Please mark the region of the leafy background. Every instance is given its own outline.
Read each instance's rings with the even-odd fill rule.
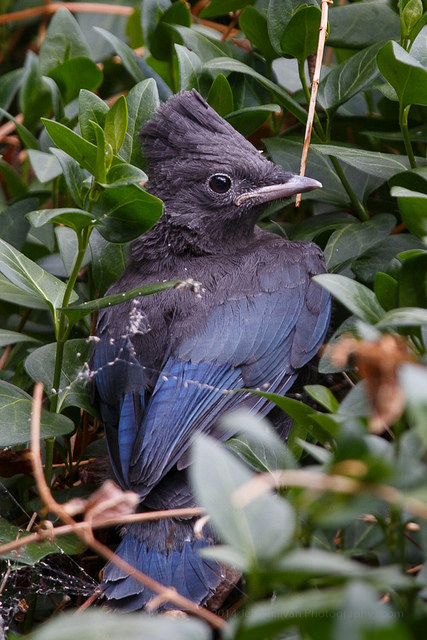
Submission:
[[[300,209],[271,207],[260,224],[294,240],[315,240],[325,252],[329,274],[316,278],[335,298],[333,333],[319,363],[322,384],[307,385],[304,398],[271,398],[296,421],[287,448],[267,423],[242,413],[227,417],[239,435],[224,446],[203,437],[195,445],[192,483],[223,543],[208,553],[243,570],[245,598],[232,609],[218,612],[229,620],[222,636],[235,639],[296,638],[425,638],[427,577],[423,552],[426,540],[427,373],[426,369],[427,227],[427,8],[425,0],[363,0],[330,6],[328,38],[306,175],[322,180],[323,189],[304,195]],[[9,542],[33,525],[32,514],[45,519],[27,457],[32,387],[37,380],[44,384],[45,400],[41,418],[45,473],[57,501],[88,495],[102,478],[101,463],[105,455],[100,422],[86,391],[94,313],[103,306],[174,285],[170,282],[105,298],[106,289],[123,271],[128,243],[151,227],[162,213],[162,203],[141,188],[146,178],[137,132],[160,103],[179,90],[196,88],[221,115],[283,167],[298,172],[309,96],[309,72],[317,45],[321,9],[315,0],[217,0],[197,2],[162,0],[114,2],[88,14],[76,1],[72,14],[63,7],[52,15],[31,0],[3,1],[0,6],[0,141],[2,149],[0,164],[0,415],[0,542]],[[200,620],[108,614],[97,608],[73,617],[61,610],[75,610],[95,588],[102,563],[72,537],[54,542],[41,542],[4,557],[0,596],[3,621],[11,639],[25,633],[40,640],[86,637],[209,638],[212,630]],[[281,489],[276,493],[271,488],[237,501],[238,489],[264,472],[272,472]]]

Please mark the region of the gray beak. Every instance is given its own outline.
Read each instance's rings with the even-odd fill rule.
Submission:
[[[292,175],[285,183],[264,186],[245,193],[241,194],[235,199],[234,204],[238,206],[249,200],[256,200],[256,204],[262,204],[271,201],[284,198],[288,198],[293,195],[314,190],[323,186],[318,180],[296,175]]]

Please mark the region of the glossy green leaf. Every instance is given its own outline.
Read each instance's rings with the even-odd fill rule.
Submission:
[[[61,167],[68,189],[73,200],[78,206],[83,207],[85,198],[88,188],[84,183],[86,178],[85,174],[77,162],[61,149],[51,148],[50,151],[57,159]]]
[[[336,274],[321,274],[313,277],[314,280],[328,291],[352,313],[362,320],[372,324],[377,323],[385,314],[374,293],[365,286],[344,276]]]
[[[295,227],[292,237],[293,240],[314,240],[317,236],[325,231],[329,231],[341,228],[355,222],[354,216],[347,213],[332,213],[320,214],[304,220]]]
[[[425,24],[420,31],[416,37],[413,42],[410,50],[410,54],[425,68],[427,67],[427,24]],[[427,12],[425,15],[425,22],[427,22]],[[419,2],[421,0],[414,0]]]
[[[324,386],[315,384],[317,385],[305,385],[304,389],[309,395],[313,400],[322,406],[328,411],[332,413],[336,412],[339,406],[339,402],[338,401],[330,389]]]
[[[184,45],[190,50],[197,54],[203,63],[207,62],[215,58],[227,55],[231,58],[234,58],[236,54],[233,48],[226,42],[222,42],[218,40],[212,40],[203,33],[198,31],[195,27],[190,28],[180,25],[171,25],[171,29],[178,34]]]
[[[395,308],[398,304],[398,284],[397,280],[388,274],[379,271],[375,274],[374,281],[374,292],[381,306],[387,311]]]
[[[404,260],[399,275],[399,307],[418,307],[427,308],[427,253],[422,253]]]
[[[127,245],[121,244],[113,244],[106,241],[95,228],[92,232],[90,236],[88,251],[91,259],[91,270],[96,289],[100,296],[104,295],[108,287],[115,282],[116,282],[124,270],[127,262]]]
[[[34,262],[18,251],[13,247],[4,241],[0,239],[0,272],[13,284],[25,292],[35,295],[44,300],[54,309],[58,308],[61,305],[66,286],[63,282],[56,278],[40,267]],[[75,300],[77,296],[74,293],[71,300]]]
[[[404,308],[394,309],[387,312],[376,325],[378,328],[393,327],[408,327],[421,325],[426,326],[427,324],[427,309],[412,307],[406,307]]]
[[[38,149],[39,145],[37,140],[33,134],[21,123],[16,120],[13,116],[6,111],[0,107],[0,115],[7,118],[9,120],[14,123],[18,134],[24,146],[28,149]]]
[[[387,180],[397,173],[404,171],[410,168],[410,164],[407,156],[368,151],[353,147],[349,147],[330,145],[320,145],[316,144],[310,147],[319,153],[335,157],[368,174],[373,175],[384,180]]]
[[[313,6],[318,7],[316,0],[304,0],[302,3],[301,0],[270,0],[268,7],[267,18],[268,31],[271,44],[277,52],[279,54],[281,54],[281,41],[284,33],[295,13],[303,6]]]
[[[200,12],[200,17],[205,18],[214,17],[224,15],[230,12],[234,12],[247,6],[254,4],[255,0],[211,0],[208,5]]]
[[[385,214],[379,214],[370,220],[362,223],[357,222],[351,223],[336,230],[330,237],[324,251],[326,263],[329,271],[346,262],[360,256],[368,249],[387,237],[396,225],[396,220],[393,215]]]
[[[53,391],[53,385],[56,357],[56,343],[44,345],[34,350],[25,360],[25,368],[30,377],[35,381],[42,382],[47,396],[58,393],[58,405],[57,409],[59,413],[69,406],[78,406],[93,415],[94,411],[88,396],[87,383],[89,370],[88,365],[91,349],[91,343],[85,339],[75,339],[66,341],[64,348],[59,389]]]
[[[334,111],[341,105],[349,100],[357,94],[372,87],[377,79],[379,74],[377,64],[377,55],[382,43],[377,43],[357,53],[348,60],[335,67],[320,83],[318,97],[319,102],[323,108],[329,111]]]
[[[98,229],[102,236],[110,242],[126,242],[134,239],[151,228],[162,215],[163,205],[159,199],[144,191],[136,185],[130,184],[104,190],[94,205],[93,209],[94,217],[100,217]]]
[[[112,33],[100,27],[94,27],[94,30],[102,36],[115,50],[120,57],[124,66],[136,82],[144,81],[144,75],[138,63],[138,58],[135,52],[126,44],[115,35]]]
[[[102,185],[105,187],[113,187],[124,186],[130,184],[137,184],[145,182],[149,179],[147,176],[141,169],[129,164],[119,164],[112,167],[109,171],[107,177],[107,184]]]
[[[113,153],[111,145],[106,142],[104,131],[96,122],[90,122],[94,131],[96,139],[96,157],[94,175],[97,181],[101,183],[106,183],[108,171],[110,167]]]
[[[402,0],[399,4],[399,10],[401,21],[402,38],[408,38],[411,32],[423,14],[423,4],[422,0]]]
[[[276,113],[280,113],[281,109],[278,104],[267,104],[263,105],[250,107],[245,107],[231,113],[225,119],[238,131],[244,136],[246,137],[257,131],[272,114]]]
[[[392,260],[396,258],[399,253],[413,249],[424,249],[423,243],[411,234],[407,233],[394,234],[384,239],[381,242],[364,252],[362,256],[352,263],[351,269],[356,274],[357,278],[366,283],[372,283],[377,272],[387,272],[389,266]]]
[[[141,143],[138,135],[144,123],[148,121],[153,115],[159,106],[159,96],[155,81],[152,79],[147,79],[135,85],[128,94],[126,98],[128,111],[128,124],[123,143],[119,155],[125,160],[138,167],[144,167],[144,162],[141,147]]]
[[[199,77],[202,71],[202,63],[197,54],[183,46],[176,43],[175,48],[178,61],[179,74],[180,90],[188,90],[194,88],[200,90]]]
[[[218,114],[224,117],[231,113],[234,107],[234,100],[231,87],[228,81],[224,75],[220,73],[215,78],[211,86],[207,97],[207,101]]]
[[[111,146],[113,150],[113,153],[117,153],[120,149],[123,143],[128,124],[127,102],[124,96],[120,96],[106,114],[104,131],[106,140]]]
[[[316,52],[318,43],[321,11],[318,6],[313,5],[311,6],[303,6],[294,14],[286,28],[281,38],[280,45],[283,53],[296,58],[300,61],[304,61],[308,56]]]
[[[72,305],[62,310],[64,314],[68,316],[71,320],[74,323],[83,317],[91,313],[100,309],[117,305],[137,297],[142,296],[151,295],[171,288],[177,285],[181,281],[171,281],[155,284],[141,286],[119,294],[115,294],[83,303],[78,305]]]
[[[11,345],[22,342],[38,342],[38,340],[34,338],[18,332],[5,329],[0,329],[0,347]]]
[[[95,145],[89,142],[67,127],[60,123],[50,120],[42,119],[48,133],[56,145],[77,161],[83,168],[87,169],[90,173],[95,174],[96,168],[97,149]]]
[[[14,446],[30,442],[30,424],[32,405],[32,398],[25,392],[21,389],[7,382],[0,380],[0,447],[5,447]],[[74,424],[69,418],[55,413],[51,413],[44,409],[41,410],[41,439],[55,437],[69,433],[74,429]]]
[[[0,158],[0,175],[4,183],[7,187],[8,192],[11,198],[19,197],[22,196],[28,192],[28,188],[26,183],[14,167],[7,162]]]
[[[107,104],[103,100],[93,93],[84,89],[82,89],[79,94],[79,124],[82,137],[93,144],[96,144],[96,137],[92,126],[90,122],[95,122],[102,128],[104,128],[106,115],[109,111]]]
[[[78,538],[71,535],[62,536],[55,541],[47,539],[43,541],[30,543],[18,549],[2,555],[3,559],[10,560],[13,564],[30,566],[34,565],[45,556],[54,553],[63,553],[73,554],[82,553],[86,547],[84,543]],[[13,541],[19,538],[24,538],[30,533],[15,526],[0,516],[0,538],[2,544]]]
[[[244,506],[240,506],[232,493],[255,477],[253,473],[219,443],[211,438],[200,434],[193,444],[193,463],[190,468],[192,485],[200,503],[206,507],[214,527],[224,541],[243,556],[248,567],[256,565],[260,562],[273,560],[289,543],[295,526],[295,516],[293,510],[287,502],[270,492],[265,493],[260,497],[254,499]],[[265,528],[265,522],[269,522],[269,527]],[[222,496],[221,500],[216,499],[218,495]]]
[[[239,26],[251,43],[255,47],[259,50],[266,60],[270,61],[276,58],[278,54],[270,42],[268,30],[267,19],[263,14],[250,5],[247,5],[239,18]]]
[[[340,5],[334,5],[329,12],[328,19],[330,26],[329,38],[327,42],[329,46],[347,49],[362,49],[378,42],[393,38],[398,39],[400,35],[400,28],[399,19],[396,13],[388,4],[378,1],[355,3]]]
[[[8,110],[17,92],[21,86],[23,77],[25,73],[24,68],[20,67],[2,75],[2,81],[0,87],[0,109]]]
[[[409,230],[416,236],[423,239],[427,236],[427,194],[409,190],[403,187],[393,187],[391,190],[391,195],[397,198],[400,212],[403,220]]]
[[[406,107],[412,104],[427,105],[427,69],[415,58],[407,53],[397,42],[391,41],[384,45],[378,53],[377,59],[378,67],[383,76],[392,86],[395,90],[403,107]]]
[[[204,68],[213,71],[227,71],[245,74],[253,78],[268,90],[272,92],[277,100],[283,107],[287,109],[303,123],[305,123],[307,118],[307,112],[282,88],[256,71],[251,67],[239,61],[224,57],[220,57],[212,60],[204,64]]]
[[[49,222],[58,223],[79,231],[96,223],[96,219],[94,219],[93,215],[80,209],[68,208],[62,208],[58,209],[46,209],[34,211],[27,215],[27,218],[33,227],[39,227]]]
[[[28,51],[25,62],[25,70],[18,96],[19,109],[24,115],[23,125],[32,131],[37,127],[40,117],[50,115],[52,107],[51,92],[44,82],[39,69],[38,59],[32,51]]]
[[[81,89],[94,90],[100,86],[103,78],[103,73],[91,59],[82,57],[68,59],[60,65],[55,67],[49,71],[49,75],[58,85],[66,103],[70,102],[78,96]]]
[[[35,295],[25,292],[19,287],[13,284],[0,273],[0,299],[7,302],[32,309],[41,309],[45,310],[48,308],[45,300]]]
[[[170,616],[155,616],[139,612],[124,615],[119,613],[112,612],[106,617],[105,612],[97,609],[91,609],[78,616],[66,613],[58,618],[53,617],[50,621],[38,627],[32,635],[31,640],[73,640],[80,638],[86,640],[99,640],[100,634],[104,637],[106,633],[113,638],[126,637],[126,640],[140,640],[144,638],[148,640],[164,640],[168,638],[175,640],[209,640],[211,636],[211,629],[207,624],[196,618],[174,619]]]
[[[41,46],[39,60],[41,73],[47,75],[50,71],[71,58],[82,57],[90,57],[90,50],[82,31],[77,21],[69,11],[64,8],[60,8],[51,18],[45,37]]]
[[[37,178],[42,184],[50,181],[62,174],[62,169],[56,157],[50,153],[47,153],[33,149],[28,149],[28,156]]]
[[[416,169],[412,169],[395,175],[389,180],[389,185],[392,187],[397,186],[404,187],[410,190],[423,193],[427,193],[427,167],[417,167]]]
[[[26,240],[29,229],[29,225],[26,219],[26,214],[38,206],[38,202],[36,198],[30,197],[15,202],[0,212],[0,237],[17,249],[20,249]]]

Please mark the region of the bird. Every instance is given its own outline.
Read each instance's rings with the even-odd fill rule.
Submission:
[[[196,90],[180,92],[163,103],[139,132],[148,172],[147,191],[163,201],[164,211],[154,227],[131,243],[129,259],[123,274],[107,293],[114,294],[151,283],[174,280],[191,283],[100,310],[97,326],[97,337],[91,359],[94,399],[102,416],[112,470],[119,487],[138,493],[141,511],[147,511],[197,506],[188,479],[192,438],[203,432],[223,442],[234,434],[220,427],[221,416],[240,407],[264,417],[274,415],[273,402],[248,390],[231,394],[229,390],[256,389],[285,395],[323,343],[330,319],[330,295],[311,279],[326,270],[322,252],[314,243],[290,241],[255,224],[269,203],[321,187],[317,180],[292,174],[270,161],[212,108]],[[209,607],[225,579],[224,568],[198,554],[201,549],[216,543],[215,534],[208,528],[202,541],[194,535],[194,517],[126,524],[116,554],[166,587],[172,587],[195,603]],[[156,594],[110,562],[104,567],[101,587],[111,607],[125,611],[143,610]],[[286,437],[289,421],[276,421],[278,430]],[[163,603],[159,610],[175,607],[170,603]]]

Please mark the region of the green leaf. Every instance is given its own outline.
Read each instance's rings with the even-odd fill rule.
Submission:
[[[166,282],[138,287],[119,294],[115,294],[83,303],[78,305],[72,305],[66,308],[62,309],[62,312],[69,317],[73,324],[83,317],[91,313],[100,309],[117,305],[137,297],[149,295],[163,291],[175,286],[182,281],[169,281]]]
[[[197,54],[183,46],[175,43],[175,48],[177,56],[178,62],[180,85],[180,90],[189,90],[193,88],[200,90],[199,80],[202,70],[202,63]]]
[[[234,105],[234,100],[231,87],[228,81],[224,75],[220,73],[215,78],[211,86],[207,97],[207,101],[218,114],[224,117],[233,111]]]
[[[314,280],[328,291],[352,313],[362,320],[375,325],[385,314],[374,293],[365,286],[344,276],[336,274],[321,274],[313,277]]]
[[[400,35],[400,28],[399,19],[394,10],[386,3],[374,1],[370,2],[346,4],[342,6],[334,5],[328,16],[330,27],[329,37],[327,42],[329,46],[347,49],[362,49],[376,43],[390,39],[398,39]]]
[[[28,443],[30,440],[30,426],[32,403],[32,398],[21,389],[0,379],[0,447],[8,447]],[[42,409],[41,414],[41,438],[57,437],[71,432],[74,428],[73,422],[67,417]]]
[[[239,26],[251,43],[255,47],[259,50],[266,60],[270,61],[277,58],[277,54],[270,42],[266,17],[260,12],[250,5],[247,5],[239,18]]]
[[[258,130],[272,113],[280,113],[281,109],[277,104],[267,104],[253,107],[245,107],[229,114],[226,119],[229,123],[245,137]]]
[[[1,557],[19,565],[34,565],[46,555],[54,553],[81,553],[86,549],[85,545],[79,538],[72,536],[63,536],[55,541],[47,540],[40,542],[34,542],[26,545],[14,551],[2,555]],[[14,541],[19,538],[24,538],[30,533],[13,525],[0,516],[0,539],[2,544]]]
[[[101,183],[106,183],[107,179],[107,174],[110,168],[113,154],[112,148],[110,144],[106,142],[103,129],[95,122],[91,122],[96,138],[96,147],[97,151],[96,156],[96,162],[94,175],[97,181]]]
[[[152,79],[148,79],[136,84],[127,95],[128,120],[128,124],[123,143],[120,152],[120,156],[126,161],[138,167],[144,167],[145,163],[141,149],[141,144],[138,135],[144,123],[150,120],[159,106],[159,96],[155,81]]]
[[[33,210],[38,204],[38,200],[33,197],[18,200],[18,201],[1,211],[0,212],[0,237],[5,241],[12,245],[17,249],[20,249],[26,240],[29,229],[29,225],[25,218],[26,214]]]
[[[326,231],[334,230],[342,227],[354,222],[354,216],[347,213],[335,213],[320,214],[304,220],[295,227],[292,237],[293,240],[307,240],[312,241],[320,234]]]
[[[112,146],[113,153],[117,153],[120,149],[123,143],[128,124],[127,104],[124,96],[120,96],[106,114],[104,132],[106,141]]]
[[[117,281],[124,270],[126,265],[127,245],[111,244],[104,239],[95,228],[92,232],[90,236],[88,252],[91,257],[91,267],[93,279],[97,292],[102,296],[110,285]]]
[[[19,109],[24,115],[23,125],[31,130],[36,128],[39,123],[40,117],[50,114],[52,107],[51,92],[43,80],[39,68],[38,59],[32,51],[28,51],[25,62],[25,71],[18,97]]]
[[[211,0],[208,6],[204,7],[200,14],[199,14],[201,18],[206,18],[219,16],[227,14],[230,12],[234,12],[247,6],[254,4],[255,0]]]
[[[44,345],[33,351],[25,360],[25,368],[30,377],[35,381],[42,382],[47,396],[58,393],[58,413],[62,412],[68,406],[78,406],[93,415],[94,410],[88,396],[87,383],[89,369],[88,365],[91,349],[91,343],[85,339],[75,339],[65,342],[59,389],[53,390],[53,385],[56,357],[56,343]]]
[[[336,412],[339,406],[339,402],[335,397],[331,390],[324,386],[320,385],[305,385],[304,389],[309,395],[313,400],[322,406],[328,411],[332,413]]]
[[[377,66],[377,55],[382,43],[377,43],[357,53],[349,59],[336,67],[320,82],[318,98],[319,102],[324,109],[330,111],[334,111],[342,104],[346,102],[359,93],[372,87],[379,74]]]
[[[399,4],[399,9],[401,20],[402,38],[408,38],[413,28],[421,17],[423,13],[423,4],[422,0],[402,0]]]
[[[0,329],[0,347],[2,347],[22,342],[38,342],[38,340],[34,338],[21,333],[4,329]]]
[[[137,83],[144,80],[144,75],[139,64],[139,60],[137,55],[131,48],[112,33],[99,27],[94,27],[94,30],[102,36],[115,50],[120,57],[125,68]]]
[[[350,165],[368,174],[376,176],[384,181],[387,180],[397,173],[404,171],[410,168],[409,159],[405,156],[367,151],[366,150],[341,146],[315,144],[310,147],[318,153],[336,157]]]
[[[296,58],[302,62],[310,55],[316,52],[317,48],[320,24],[321,11],[318,6],[313,5],[311,6],[303,6],[294,14],[286,28],[281,38],[280,45],[283,53]]]
[[[152,55],[159,60],[165,61],[170,59],[173,55],[174,51],[174,32],[171,25],[180,25],[189,28],[191,25],[191,15],[189,10],[185,3],[181,2],[175,2],[168,7],[159,17],[158,24],[152,32],[147,42]]]
[[[77,232],[96,223],[96,219],[88,212],[80,209],[66,208],[61,208],[59,209],[48,209],[33,211],[26,216],[31,225],[37,228],[49,222],[59,223],[73,229]]]
[[[378,244],[365,251],[362,256],[352,263],[351,268],[359,280],[369,283],[373,282],[377,272],[387,272],[389,266],[391,262],[399,253],[413,249],[419,250],[424,248],[423,243],[414,236],[408,233],[398,233],[390,236],[384,239]]]
[[[110,242],[127,242],[134,239],[151,228],[161,216],[163,208],[162,201],[133,184],[127,185],[110,188],[103,191],[93,207],[94,217],[100,217],[98,229],[102,236]]]
[[[204,64],[204,69],[212,71],[227,71],[245,74],[253,78],[268,90],[272,92],[279,103],[293,114],[301,122],[305,124],[307,117],[306,111],[281,87],[259,73],[249,66],[239,61],[224,57],[220,57],[209,61]]]
[[[140,169],[130,164],[120,164],[112,167],[108,173],[107,178],[107,184],[102,185],[105,187],[116,187],[136,183],[146,182],[148,179],[147,175]]]
[[[383,76],[392,86],[395,90],[403,107],[406,107],[412,104],[427,105],[427,70],[418,60],[408,53],[396,42],[390,41],[378,51],[377,59],[378,67]]]
[[[254,566],[263,561],[273,561],[289,543],[293,534],[295,525],[295,515],[290,505],[271,491],[251,501],[242,507],[233,495],[236,490],[254,478],[254,474],[219,443],[211,438],[199,434],[193,445],[193,463],[190,467],[192,484],[199,502],[205,506],[211,518],[212,524],[223,540],[246,559],[247,568]],[[221,494],[221,500],[217,499]],[[269,526],[265,527],[267,521]]]
[[[427,23],[420,31],[416,37],[412,45],[410,50],[410,54],[425,68],[427,65]],[[425,15],[425,21],[427,21],[427,12]]]
[[[395,327],[408,327],[421,325],[426,327],[427,323],[427,309],[412,307],[407,307],[405,308],[394,309],[385,313],[381,319],[374,325],[378,328]]]
[[[28,149],[38,149],[39,145],[37,140],[33,134],[22,124],[16,120],[13,116],[6,111],[0,107],[0,115],[1,115],[14,123],[18,134],[24,146]]]
[[[390,179],[389,182],[390,187],[398,186],[403,187],[416,192],[427,193],[427,167],[417,167],[417,168],[397,174]]]
[[[399,275],[399,307],[418,307],[427,308],[427,253],[423,253],[404,260]]]
[[[79,94],[79,124],[82,137],[93,144],[96,144],[96,137],[91,122],[96,122],[102,129],[104,128],[106,115],[109,111],[107,104],[103,100],[93,93],[84,89],[82,89]]]
[[[368,249],[387,237],[393,229],[396,223],[394,216],[387,214],[379,214],[370,220],[362,223],[357,222],[351,223],[336,230],[330,237],[324,251],[326,263],[329,271],[361,255]]]
[[[415,192],[402,187],[393,187],[391,190],[391,195],[398,198],[399,209],[401,213],[403,221],[409,230],[416,236],[423,239],[427,236],[427,194]]]
[[[8,192],[11,198],[19,197],[24,195],[28,192],[28,188],[26,183],[21,177],[17,171],[12,165],[5,161],[0,158],[0,175],[3,179],[4,183],[7,187]]]
[[[50,621],[38,627],[31,636],[31,640],[74,640],[78,638],[86,640],[96,640],[107,635],[113,638],[124,637],[128,640],[140,640],[144,638],[148,640],[162,640],[169,638],[176,640],[209,640],[212,634],[209,626],[198,619],[193,618],[177,619],[170,616],[155,616],[139,612],[124,615],[119,613],[111,612],[106,616],[104,611],[94,609],[82,612],[78,617],[72,613],[66,613],[57,618],[53,617]]]
[[[56,82],[66,103],[70,102],[78,96],[81,89],[94,90],[99,87],[103,79],[103,73],[92,60],[86,57],[79,57],[70,59],[50,70],[48,75]]]
[[[61,305],[66,287],[64,283],[50,274],[24,255],[2,240],[0,240],[0,272],[13,284],[25,292],[39,297],[47,302],[52,309],[56,309]],[[71,300],[75,300],[78,297],[73,293]]]
[[[295,13],[303,6],[313,6],[318,7],[318,3],[313,0],[304,0],[302,3],[301,0],[270,0],[268,7],[267,19],[269,38],[272,45],[279,55],[281,52],[281,41],[284,33]]]
[[[35,295],[22,291],[22,289],[13,284],[2,275],[0,273],[0,299],[16,305],[33,309],[40,309],[47,310],[47,304],[45,300]]]
[[[62,169],[56,157],[50,153],[40,151],[33,149],[28,149],[28,156],[37,178],[42,183],[47,183],[62,174]]]
[[[76,20],[68,10],[64,8],[60,8],[52,17],[44,39],[40,49],[39,61],[41,73],[46,75],[54,68],[71,58],[91,56],[90,49],[83,34]]]
[[[94,175],[96,170],[97,149],[95,145],[89,142],[64,125],[55,121],[42,118],[42,120],[48,133],[58,148],[65,152],[79,163],[84,168]]]
[[[83,171],[77,162],[69,155],[60,149],[50,148],[51,153],[56,157],[60,165],[68,188],[71,196],[77,206],[83,207],[85,198],[88,188],[84,184],[86,177]]]
[[[25,73],[25,69],[21,67],[8,72],[2,75],[2,81],[0,87],[0,108],[4,110],[8,109],[21,85]]]
[[[377,298],[382,307],[387,311],[395,308],[398,304],[398,281],[391,276],[385,273],[377,272],[374,279],[374,291]]]
[[[222,42],[218,40],[212,40],[203,33],[196,30],[194,25],[192,29],[181,25],[171,25],[171,29],[178,34],[184,45],[190,50],[197,54],[203,63],[207,62],[215,58],[226,55],[231,58],[235,58],[235,48],[231,47],[228,42]]]

